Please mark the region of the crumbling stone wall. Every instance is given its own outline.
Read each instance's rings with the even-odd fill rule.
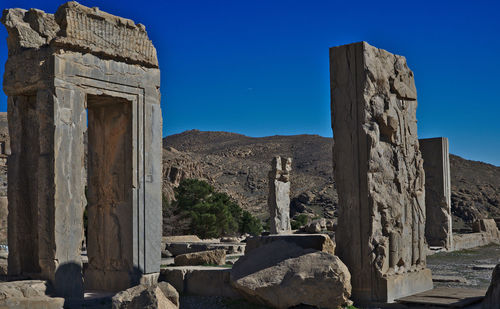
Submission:
[[[132,21],[72,2],[61,5],[54,15],[37,10],[10,9],[3,12],[2,21],[8,32],[9,57],[6,62],[3,89],[8,96],[9,130],[11,141],[11,155],[8,168],[9,228],[9,275],[21,275],[52,280],[58,294],[67,298],[83,297],[83,285],[80,249],[83,233],[82,216],[86,202],[84,191],[86,180],[84,169],[84,135],[87,125],[87,107],[89,111],[89,128],[94,134],[89,138],[91,163],[89,175],[89,238],[88,245],[89,271],[86,275],[85,288],[116,291],[137,283],[146,275],[158,273],[160,265],[161,221],[161,147],[162,123],[160,105],[160,74],[155,50],[143,26]]]
[[[392,301],[396,298],[432,288],[431,272],[426,268],[425,223],[425,198],[423,161],[419,149],[416,114],[417,100],[413,73],[408,67],[405,58],[371,46],[365,42],[330,48],[332,104],[332,125],[334,136],[333,156],[335,177],[339,196],[339,215],[336,235],[337,253],[352,273],[353,298],[358,301]]]

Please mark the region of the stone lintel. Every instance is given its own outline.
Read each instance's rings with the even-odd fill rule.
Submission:
[[[91,53],[105,59],[112,59],[128,63],[157,68],[158,64],[156,50],[148,36],[144,25],[135,23],[131,20],[100,11],[97,7],[90,8],[73,1],[60,6],[55,14],[49,14],[39,10],[9,9],[4,10],[1,21],[6,27],[9,34],[8,40],[9,56],[22,52],[26,49],[37,49],[49,45],[57,48]]]

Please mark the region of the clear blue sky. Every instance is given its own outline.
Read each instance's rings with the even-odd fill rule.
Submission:
[[[103,11],[129,18],[146,25],[149,35],[157,49],[162,73],[162,102],[165,136],[191,129],[231,131],[253,136],[284,135],[305,133],[332,136],[330,120],[329,68],[328,47],[364,40],[377,47],[406,56],[410,67],[415,73],[418,95],[419,137],[447,136],[450,140],[451,152],[466,158],[500,165],[500,15],[500,1],[336,1],[248,0],[104,1],[82,0],[83,5],[100,7]],[[1,7],[38,8],[53,14],[62,2],[50,0],[39,1],[1,0]],[[5,28],[0,27],[0,63],[4,63],[7,56]],[[6,110],[6,98],[2,91],[0,98],[0,110]],[[0,71],[3,77],[3,64]]]

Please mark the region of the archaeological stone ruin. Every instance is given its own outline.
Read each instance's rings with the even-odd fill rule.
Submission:
[[[61,5],[54,15],[35,9],[5,9],[1,20],[8,32],[8,55],[3,83],[4,92],[8,95],[8,112],[11,147],[8,168],[9,231],[8,236],[9,254],[8,275],[50,280],[54,286],[58,295],[68,298],[82,298],[84,289],[116,292],[148,280],[155,280],[160,270],[162,121],[160,106],[160,73],[155,49],[143,25],[73,2]],[[83,275],[80,249],[83,237],[83,213],[87,206],[89,231],[87,239],[88,267]],[[88,175],[85,175],[84,133],[88,129]]]
[[[290,182],[291,162],[291,158],[282,158],[279,156],[272,158],[271,166],[271,170],[269,173],[269,182],[268,205],[270,213],[270,233],[275,234],[286,233],[291,231],[290,214]]]
[[[339,198],[339,216],[336,237],[337,249],[336,253],[351,271],[353,299],[358,302],[391,302],[398,298],[431,289],[433,285],[430,271],[426,266],[425,224],[426,216],[423,160],[419,148],[416,117],[417,97],[413,73],[408,67],[405,58],[371,46],[365,42],[330,48],[332,125],[334,137],[333,159],[335,176]]]
[[[426,224],[425,233],[427,242],[429,246],[442,247],[449,250],[453,248],[452,222],[451,207],[451,185],[449,155],[449,146],[448,139],[444,137],[419,139],[420,149],[424,160],[425,180]]]

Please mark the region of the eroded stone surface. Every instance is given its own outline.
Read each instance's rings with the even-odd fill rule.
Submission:
[[[269,182],[268,205],[270,213],[270,232],[273,234],[285,233],[291,231],[290,216],[290,182],[291,162],[291,158],[282,158],[278,156],[272,159],[271,166],[271,170],[269,173]]]
[[[255,249],[261,246],[277,241],[284,241],[289,243],[300,247],[306,249],[313,249],[318,251],[322,251],[333,255],[335,252],[335,244],[328,235],[324,234],[293,234],[291,235],[278,235],[258,236],[247,239],[247,244],[245,250],[245,254],[248,254]]]
[[[249,301],[262,303],[277,308],[287,308],[302,304],[326,308],[338,308],[347,303],[351,293],[350,274],[347,268],[338,257],[330,254],[312,249],[305,249],[287,241],[274,241],[253,250],[237,261],[233,267],[231,274],[231,283],[236,290],[246,297]]]
[[[332,124],[334,136],[333,162],[339,200],[339,215],[336,235],[337,253],[352,273],[353,299],[360,302],[381,301],[392,301],[396,298],[432,288],[431,272],[426,270],[425,221],[425,198],[423,161],[419,149],[416,114],[417,103],[413,72],[408,68],[405,58],[371,46],[365,42],[330,48],[332,104]]]
[[[425,187],[426,221],[425,232],[427,243],[431,246],[437,246],[449,249],[453,247],[451,204],[451,185],[449,155],[449,148],[448,139],[443,137],[438,138],[420,139],[419,142],[420,148],[424,162],[425,178]]]
[[[171,289],[165,286],[162,287],[158,284],[149,286],[145,285],[138,285],[116,294],[112,299],[112,309],[139,309],[143,308],[154,309],[170,309],[179,308],[178,303],[178,293],[176,296],[177,304],[174,304],[171,299],[173,295]],[[164,290],[169,294],[165,296]],[[169,283],[163,283],[164,285]]]
[[[9,55],[21,53],[23,48],[40,48],[47,45],[59,48],[84,52],[89,52],[104,58],[109,58],[131,63],[136,63],[151,67],[158,67],[156,51],[148,36],[144,26],[140,24],[136,24],[131,20],[109,14],[98,9],[86,7],[72,0],[60,6],[55,14],[49,14],[36,9],[25,10],[21,9],[8,9],[3,11],[2,22],[6,27],[9,34],[8,41]]]
[[[175,257],[174,262],[176,266],[183,266],[206,265],[224,265],[226,260],[226,251],[223,249],[216,249],[212,250],[190,253],[179,255]]]
[[[85,280],[86,288],[117,291],[141,282],[141,276],[159,272],[161,243],[161,147],[162,123],[160,105],[160,77],[154,49],[143,27],[128,20],[70,2],[60,7],[55,16],[38,10],[11,9],[4,11],[2,20],[8,31],[9,57],[6,64],[3,85],[4,91],[8,96],[9,128],[11,140],[11,153],[8,170],[9,226],[9,274],[34,276],[52,281],[57,293],[67,298],[81,298],[83,294],[82,270],[80,249],[83,236],[82,214],[87,203],[84,190],[87,181],[84,169],[84,133],[86,129],[88,108],[90,162],[88,178],[89,184],[89,228],[88,249],[89,265]]]

